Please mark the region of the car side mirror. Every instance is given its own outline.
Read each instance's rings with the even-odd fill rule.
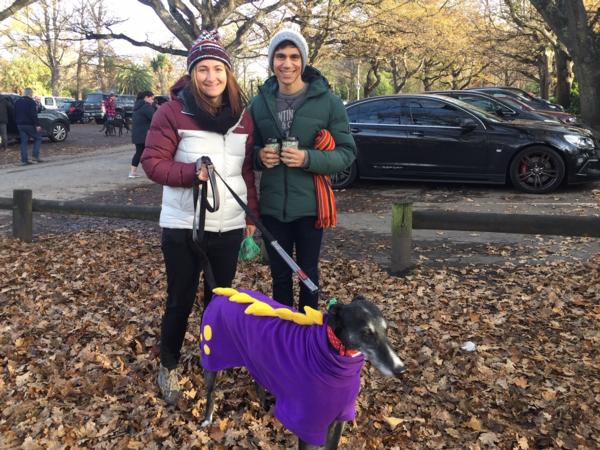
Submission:
[[[465,118],[460,121],[460,126],[463,130],[464,132],[468,132],[473,130],[477,128],[477,124],[475,120],[470,118]]]
[[[513,111],[506,109],[501,108],[497,108],[496,110],[496,114],[502,117],[511,117],[516,115],[517,114]]]

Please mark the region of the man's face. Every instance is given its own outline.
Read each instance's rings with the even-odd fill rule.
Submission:
[[[289,88],[301,88],[302,84],[301,76],[302,70],[302,60],[299,49],[292,45],[280,48],[275,51],[273,61],[273,70],[279,83]]]

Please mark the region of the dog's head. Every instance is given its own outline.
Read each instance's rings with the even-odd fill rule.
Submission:
[[[347,348],[356,349],[362,352],[369,361],[385,376],[397,376],[406,370],[405,365],[392,348],[387,338],[387,324],[379,308],[362,296],[356,296],[350,304],[335,303],[329,309],[328,322],[335,334]]]

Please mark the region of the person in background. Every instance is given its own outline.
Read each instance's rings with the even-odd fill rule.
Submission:
[[[116,95],[114,92],[110,92],[109,96],[105,99],[103,103],[105,114],[105,121],[114,121],[116,114]]]
[[[167,299],[161,326],[158,384],[165,402],[174,404],[180,394],[178,365],[189,316],[194,305],[200,275],[204,270],[204,306],[208,305],[214,287],[230,287],[236,272],[239,250],[244,234],[253,235],[255,227],[221,181],[217,180],[221,208],[212,213],[207,211],[202,240],[195,244],[192,231],[194,214],[193,185],[198,178],[206,181],[206,170],[197,164],[202,155],[210,157],[215,168],[242,199],[256,212],[258,203],[252,166],[253,149],[251,116],[245,109],[246,100],[233,74],[229,55],[221,44],[216,31],[203,31],[188,52],[187,64],[188,74],[171,88],[172,100],[159,107],[153,117],[141,162],[147,177],[164,186],[160,222],[162,229],[162,245],[167,277]],[[211,286],[202,261],[208,259],[216,286]],[[212,197],[212,189],[208,188],[208,197]]]
[[[11,101],[9,97],[4,95],[0,95],[0,138],[1,144],[6,152],[8,149],[8,142],[7,129],[9,117],[13,114],[13,106]]]
[[[143,91],[138,93],[133,109],[132,120],[132,142],[135,146],[135,153],[132,159],[128,178],[135,178],[139,177],[137,171],[141,156],[144,149],[146,137],[154,114],[156,110],[154,103],[154,94],[150,91]]]
[[[356,147],[349,129],[348,119],[341,99],[331,92],[329,83],[319,71],[307,65],[308,47],[304,37],[298,32],[291,30],[283,30],[274,35],[268,48],[268,63],[274,75],[267,80],[251,103],[251,111],[255,128],[254,138],[255,150],[255,168],[261,171],[260,190],[260,209],[263,223],[289,255],[293,255],[294,247],[296,263],[318,287],[319,279],[318,265],[324,226],[319,225],[314,175],[327,175],[339,172],[350,166],[355,159]],[[284,305],[294,306],[292,271],[272,247],[267,245],[273,286],[273,298]],[[299,297],[299,311],[307,305],[318,310],[318,297],[301,283]],[[315,148],[316,135],[324,130],[332,136],[335,145],[329,152]],[[268,146],[273,140],[281,142],[281,152]]]
[[[38,106],[33,97],[33,90],[30,88],[24,88],[24,96],[20,97],[15,103],[15,121],[18,129],[20,142],[21,164],[25,166],[31,164],[28,157],[28,142],[29,138],[33,138],[32,161],[39,163],[43,162],[40,158],[41,134],[42,129],[38,117]]]

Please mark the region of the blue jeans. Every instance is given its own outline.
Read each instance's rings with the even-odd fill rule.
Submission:
[[[33,159],[39,159],[39,155],[41,143],[42,139],[40,133],[38,133],[35,126],[31,125],[18,125],[17,127],[19,132],[20,144],[21,162],[28,162],[28,141],[30,137],[34,140],[32,155]]]
[[[266,228],[270,231],[281,246],[292,258],[295,246],[295,260],[300,267],[315,284],[319,287],[319,259],[323,230],[315,228],[316,217],[304,217],[288,223],[282,222],[271,216],[262,216],[261,218]],[[292,271],[285,262],[269,244],[265,243],[268,254],[273,286],[273,297],[277,302],[294,307]],[[303,307],[307,305],[318,310],[318,295],[312,294],[301,282],[298,309],[303,313]]]

